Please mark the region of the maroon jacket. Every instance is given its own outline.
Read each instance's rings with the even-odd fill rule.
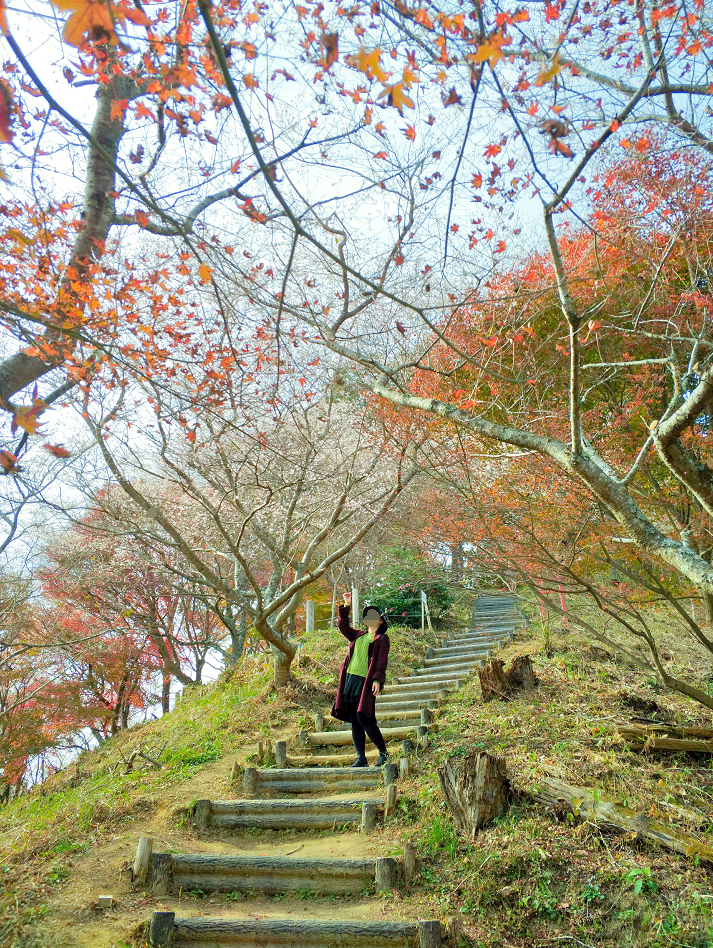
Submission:
[[[372,692],[372,683],[377,680],[384,689],[390,642],[388,635],[383,631],[368,647],[369,664],[360,702],[357,710],[370,718],[375,716],[375,698]],[[354,644],[357,638],[371,633],[351,628],[349,620],[350,607],[339,606],[338,630],[350,641],[348,652],[340,672],[340,678],[335,702],[331,712],[333,717],[345,721],[349,720],[343,695],[347,672],[354,650]],[[382,622],[381,628],[386,629],[386,623]]]

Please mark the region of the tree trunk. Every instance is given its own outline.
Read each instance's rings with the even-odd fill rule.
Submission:
[[[291,677],[290,670],[290,666],[295,653],[287,654],[272,646],[274,673],[274,679],[276,688],[280,688],[287,684]]]
[[[498,659],[491,659],[484,664],[478,671],[481,687],[483,701],[488,701],[497,698],[504,700],[508,698],[510,694],[510,685],[504,671],[504,666],[502,661]]]
[[[171,680],[169,675],[164,675],[162,685],[162,694],[161,698],[162,714],[168,714],[170,711],[170,684]]]
[[[462,757],[450,757],[437,769],[442,791],[457,828],[467,838],[472,840],[480,828],[506,812],[509,806],[510,790],[504,759],[492,755],[486,752],[476,751]]]

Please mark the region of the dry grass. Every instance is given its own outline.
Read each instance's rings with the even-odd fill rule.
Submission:
[[[665,691],[622,658],[553,622],[547,635],[534,617],[532,626],[501,654],[507,662],[518,654],[531,654],[541,683],[535,693],[483,705],[477,678],[452,697],[436,726],[430,749],[419,757],[416,773],[401,786],[398,813],[372,840],[384,852],[398,852],[407,836],[418,839],[422,862],[416,884],[379,901],[379,911],[409,918],[457,915],[463,919],[472,945],[482,948],[553,946],[650,946],[654,948],[713,948],[713,904],[710,869],[616,833],[560,819],[529,801],[526,789],[546,774],[587,786],[688,831],[709,834],[713,809],[713,772],[709,759],[678,756],[651,757],[628,750],[616,729],[641,712],[679,723],[710,724],[709,712]],[[227,775],[233,759],[248,760],[258,739],[283,739],[310,725],[313,712],[330,706],[345,644],[336,632],[321,632],[304,641],[295,681],[277,695],[271,685],[269,668],[255,662],[212,686],[190,694],[170,716],[118,736],[99,750],[83,756],[78,767],[56,777],[0,812],[0,846],[6,891],[0,904],[0,948],[25,948],[56,943],[47,940],[65,875],[68,883],[87,850],[134,836],[167,795],[188,805],[190,789],[203,772]],[[478,746],[505,755],[519,793],[508,814],[470,844],[459,839],[441,801],[436,768],[445,756]],[[397,676],[419,662],[435,635],[393,628],[390,673]],[[699,685],[711,671],[707,656],[687,642],[677,644],[674,665]],[[143,760],[129,773],[124,772],[131,753],[142,745],[162,760],[160,771]],[[677,639],[676,623],[663,611],[652,618],[669,642]],[[591,612],[587,617],[595,625],[601,618]]]
[[[474,946],[490,946],[591,945],[713,948],[713,872],[673,854],[640,844],[637,840],[587,825],[578,825],[547,813],[528,798],[527,789],[545,775],[595,789],[657,819],[702,836],[713,836],[713,771],[709,757],[664,756],[652,757],[629,750],[616,729],[643,711],[677,723],[711,724],[709,711],[666,691],[625,660],[557,624],[546,635],[538,620],[500,655],[507,662],[517,655],[531,654],[541,684],[534,693],[483,705],[477,678],[467,684],[441,717],[433,746],[409,786],[399,822],[391,831],[417,834],[428,855],[413,896],[422,898],[424,908],[461,916]],[[441,801],[436,768],[444,756],[479,747],[504,756],[518,795],[506,817],[480,833],[474,845],[459,840]],[[709,656],[687,642],[678,648],[677,663],[696,684],[702,683],[710,670]],[[652,619],[669,634],[675,623],[664,612]],[[595,625],[599,617],[593,612],[587,618]]]

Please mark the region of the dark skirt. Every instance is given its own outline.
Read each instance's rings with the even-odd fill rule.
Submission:
[[[366,678],[360,676],[347,674],[344,685],[343,696],[347,703],[359,703]]]

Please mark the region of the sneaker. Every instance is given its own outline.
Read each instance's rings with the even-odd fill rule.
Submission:
[[[375,766],[380,767],[384,765],[389,759],[389,755],[387,751],[380,753],[380,755],[376,762]]]
[[[364,767],[368,767],[368,760],[364,757],[357,757],[353,764],[350,766],[353,768]]]

